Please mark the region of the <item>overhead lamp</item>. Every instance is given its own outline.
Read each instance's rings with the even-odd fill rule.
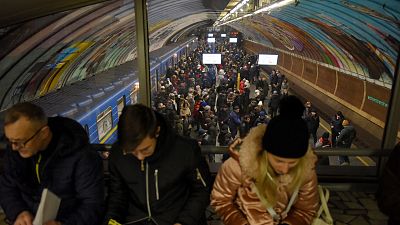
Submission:
[[[279,2],[278,2],[262,8],[254,12],[254,14],[257,14],[262,12],[269,11],[274,9],[279,8],[292,3],[296,1],[297,0],[284,0]]]
[[[282,7],[292,3],[295,2],[295,3],[299,1],[300,0],[282,0],[282,1],[274,3],[270,5],[264,7],[260,9],[255,11],[255,12],[247,14],[238,18],[233,19],[221,24],[216,25],[219,26],[221,26],[238,20],[249,16],[259,14],[259,13],[268,11],[269,12],[274,9]],[[220,24],[223,21],[219,21]]]
[[[221,19],[221,21],[225,21],[228,17],[229,16],[234,13],[239,9],[250,0],[244,0],[238,4],[228,13]]]

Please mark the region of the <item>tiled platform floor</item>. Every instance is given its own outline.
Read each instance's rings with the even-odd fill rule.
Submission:
[[[387,225],[387,217],[379,211],[376,202],[375,198],[373,193],[357,192],[337,192],[331,191],[331,195],[330,199],[328,203],[329,208],[336,225]],[[217,218],[219,217],[212,213],[212,209],[207,209],[208,223],[210,225],[220,225],[224,224]]]
[[[373,193],[357,192],[337,192],[331,191],[331,195],[330,199],[328,203],[331,213],[336,225],[387,225],[387,217],[379,211],[376,202],[375,198]],[[207,217],[209,225],[221,225],[224,224],[220,221],[211,208],[208,208],[206,212]],[[0,225],[5,225],[4,221],[3,223],[4,214],[0,213]]]

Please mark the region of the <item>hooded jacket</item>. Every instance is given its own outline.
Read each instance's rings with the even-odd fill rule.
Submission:
[[[257,156],[263,149],[261,145],[263,136],[267,125],[259,125],[251,130],[242,143],[239,154],[239,162],[232,157],[225,162],[220,169],[215,181],[211,196],[211,205],[222,219],[225,225],[243,225],[247,224],[256,225],[271,225],[275,224],[271,216],[267,211],[266,207],[260,201],[255,191],[254,180],[257,173]],[[310,225],[318,207],[319,199],[317,188],[317,176],[311,165],[314,165],[315,159],[314,154],[313,157],[309,158],[310,162],[305,174],[306,178],[303,185],[300,187],[298,195],[287,216],[281,214],[286,208],[292,194],[288,190],[287,186],[292,178],[288,175],[281,176],[279,180],[277,202],[273,208],[277,214],[283,217],[281,223],[286,223],[292,225]]]
[[[337,146],[343,148],[350,148],[352,143],[356,136],[356,132],[355,128],[351,125],[345,125],[344,127],[337,138],[336,143],[337,141]]]
[[[41,151],[36,155],[26,159],[21,157],[17,151],[13,151],[9,145],[6,150],[5,159],[5,169],[4,173],[0,178],[0,204],[9,220],[14,221],[21,212],[26,210],[35,215],[41,198],[41,194],[44,188],[47,188],[61,198],[61,201],[56,220],[62,222],[63,225],[81,225],[98,224],[102,219],[104,204],[104,191],[102,161],[98,154],[90,148],[87,135],[81,125],[75,121],[71,119],[60,117],[55,117],[48,120],[48,124],[53,135],[52,139],[47,149]],[[38,164],[38,155],[41,155],[41,159]],[[38,168],[39,174],[36,173],[35,168]]]
[[[207,165],[201,159],[200,147],[196,141],[176,135],[166,124],[160,114],[156,113],[161,128],[154,153],[143,161],[143,166],[141,161],[131,154],[124,155],[122,150],[117,143],[113,147],[109,160],[110,184],[107,208],[106,221],[113,219],[121,223],[171,225],[178,222],[185,225],[193,225],[200,224],[200,220],[204,217],[205,210],[209,203],[209,193],[208,188],[209,173]]]

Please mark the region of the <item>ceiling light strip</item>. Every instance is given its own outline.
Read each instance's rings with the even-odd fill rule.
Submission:
[[[255,11],[255,12],[247,14],[243,16],[228,21],[221,24],[218,23],[222,23],[220,22],[225,21],[228,16],[232,14],[233,13],[229,13],[220,20],[215,22],[214,26],[220,26],[225,25],[232,22],[248,17],[252,15],[255,15],[262,12],[270,11],[274,9],[279,8],[292,3],[296,1],[294,0],[282,0],[284,1],[277,2],[267,6]],[[235,12],[249,0],[244,0],[239,4],[232,10],[230,11],[236,10],[233,12]],[[239,7],[237,6],[241,4],[243,4]]]

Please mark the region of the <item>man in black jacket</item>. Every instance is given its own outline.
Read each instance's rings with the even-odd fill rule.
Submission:
[[[209,196],[208,181],[209,174],[207,165],[202,161],[200,148],[197,142],[177,135],[168,127],[162,116],[146,106],[138,104],[125,107],[119,119],[118,126],[118,142],[113,147],[109,160],[110,184],[107,206],[106,223],[110,223],[111,219],[123,224],[148,224],[169,225],[176,224],[193,225],[200,224],[204,216],[205,210],[209,203]]]
[[[4,173],[0,178],[0,204],[4,211],[8,220],[16,225],[32,225],[34,215],[37,211],[43,189],[47,188],[61,198],[61,202],[56,219],[51,221],[44,221],[46,225],[80,225],[99,224],[102,218],[104,203],[104,192],[102,166],[102,162],[98,154],[90,148],[87,135],[80,124],[70,119],[61,117],[48,118],[40,107],[30,103],[18,103],[6,111],[4,122],[5,135],[9,143],[6,152]]]

